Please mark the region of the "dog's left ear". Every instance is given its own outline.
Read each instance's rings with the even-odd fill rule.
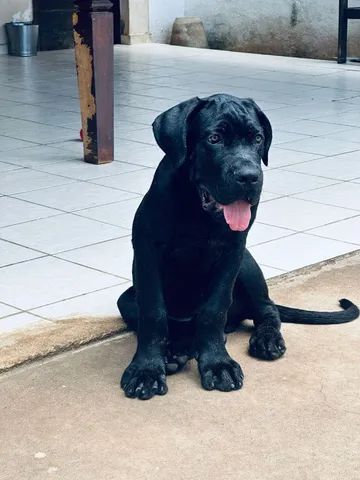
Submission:
[[[272,128],[269,120],[267,117],[257,104],[252,99],[248,99],[248,100],[254,108],[264,132],[265,137],[264,148],[262,158],[263,162],[267,167],[268,163],[268,154],[272,141]]]
[[[202,103],[201,99],[194,97],[171,108],[158,116],[152,124],[154,136],[158,145],[174,163],[177,168],[179,166],[185,161],[187,153],[187,137],[190,118],[198,109]]]

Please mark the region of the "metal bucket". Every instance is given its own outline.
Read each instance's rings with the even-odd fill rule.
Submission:
[[[38,37],[38,25],[27,23],[20,22],[18,23],[12,22],[14,23],[5,23],[8,41],[8,54],[11,55],[26,57],[29,56],[37,55]]]

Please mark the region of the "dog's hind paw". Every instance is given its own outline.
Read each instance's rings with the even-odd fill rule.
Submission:
[[[180,339],[173,339],[168,343],[166,352],[165,357],[166,373],[169,375],[176,373],[180,371],[184,368],[188,361],[195,357],[196,353],[192,344],[187,337],[184,339],[180,337]]]
[[[253,334],[250,339],[249,346],[249,351],[250,355],[260,359],[267,360],[274,360],[280,357],[285,353],[286,349],[285,343],[283,338],[279,330],[275,327],[266,325],[258,327]]]
[[[166,369],[166,374],[171,375],[180,371],[183,369],[190,358],[188,355],[182,355],[170,354],[170,353],[166,355],[165,361]]]

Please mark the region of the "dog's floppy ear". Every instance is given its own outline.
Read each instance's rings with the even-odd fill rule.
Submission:
[[[194,97],[171,108],[158,116],[152,124],[154,136],[159,147],[169,156],[176,166],[180,166],[185,161],[187,153],[187,138],[189,122],[191,116],[199,107],[202,101],[198,97]]]
[[[262,158],[263,162],[267,167],[268,163],[268,154],[272,141],[272,128],[269,119],[255,102],[255,101],[251,99],[247,99],[252,105],[255,110],[259,120],[264,132],[265,138],[264,148]]]

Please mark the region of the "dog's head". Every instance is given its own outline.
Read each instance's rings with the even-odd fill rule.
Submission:
[[[268,164],[268,153],[272,139],[272,130],[269,120],[252,99],[242,99],[226,94],[216,94],[204,99],[194,98],[181,103],[158,116],[152,124],[156,142],[174,164],[174,168],[180,168],[185,162],[189,162],[190,177],[198,190],[202,208],[217,218],[224,218],[232,230],[243,231],[248,228],[251,217],[251,206],[256,205],[259,201],[263,180],[261,161]]]

